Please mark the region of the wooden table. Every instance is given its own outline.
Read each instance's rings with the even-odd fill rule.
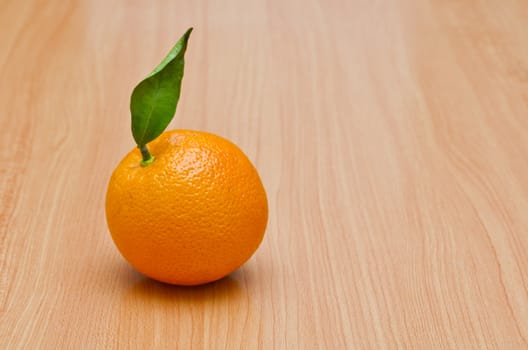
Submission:
[[[528,347],[528,7],[526,1],[302,0],[278,1],[71,1],[3,0],[0,5],[0,349],[107,349],[111,348],[248,349],[520,349]],[[104,200],[108,178],[119,161],[134,145],[130,132],[129,97],[132,89],[158,62],[189,25],[195,28],[190,41],[182,96],[172,128],[202,129],[227,137],[243,148],[260,172],[269,197],[270,217],[265,240],[253,258],[233,275],[212,284],[194,288],[174,287],[154,282],[135,272],[122,258],[112,242],[105,223]]]

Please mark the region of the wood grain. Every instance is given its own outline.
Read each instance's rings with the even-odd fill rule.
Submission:
[[[528,2],[516,0],[348,1],[297,0],[279,1],[72,1],[4,0],[0,2],[0,296],[0,349],[53,349],[162,348],[199,349],[528,349],[528,41]],[[260,172],[269,197],[270,217],[266,238],[254,257],[240,270],[219,282],[196,288],[171,287],[147,280],[129,267],[116,250],[107,231],[103,205],[107,182],[118,161],[134,146],[130,131],[128,105],[130,92],[188,26],[193,26],[180,105],[171,127],[207,130],[228,137],[245,150]]]

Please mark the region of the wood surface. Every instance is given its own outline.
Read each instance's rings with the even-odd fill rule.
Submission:
[[[185,1],[95,0],[75,1],[1,0],[0,11],[0,349],[513,349],[528,349],[528,2],[518,0],[391,0]],[[129,97],[132,89],[156,64],[190,25],[195,28],[190,40],[181,100],[171,128],[201,129],[219,134],[237,143],[257,166],[269,195],[270,215],[266,236],[255,256],[237,272],[219,282],[195,288],[171,287],[143,278],[126,263],[113,244],[105,223],[104,200],[109,176],[122,157],[135,146],[130,132]]]

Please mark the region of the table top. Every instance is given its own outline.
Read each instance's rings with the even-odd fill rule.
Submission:
[[[0,148],[0,348],[71,348],[291,349],[400,348],[518,349],[528,347],[528,41],[528,4],[520,1],[326,1],[318,0],[258,1],[27,1],[3,0],[0,9]],[[109,176],[122,157],[134,146],[130,130],[129,97],[134,86],[153,68],[189,26],[195,27],[189,45],[181,99],[171,128],[198,129],[220,134],[238,144],[256,165],[267,191],[270,211],[265,240],[250,261],[228,277],[211,284],[191,288],[170,286],[149,280],[133,270],[114,247],[105,222],[104,202]]]

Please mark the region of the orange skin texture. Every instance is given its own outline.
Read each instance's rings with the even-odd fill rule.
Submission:
[[[111,176],[106,197],[106,218],[111,235],[117,247],[126,260],[141,273],[161,282],[179,285],[197,285],[217,280],[234,271],[251,257],[262,241],[268,218],[268,205],[265,191],[257,171],[246,156],[236,145],[221,137],[205,132],[185,130],[166,131],[147,146],[155,158],[154,162],[144,167],[140,165],[142,158],[137,148],[131,151],[120,163]]]

